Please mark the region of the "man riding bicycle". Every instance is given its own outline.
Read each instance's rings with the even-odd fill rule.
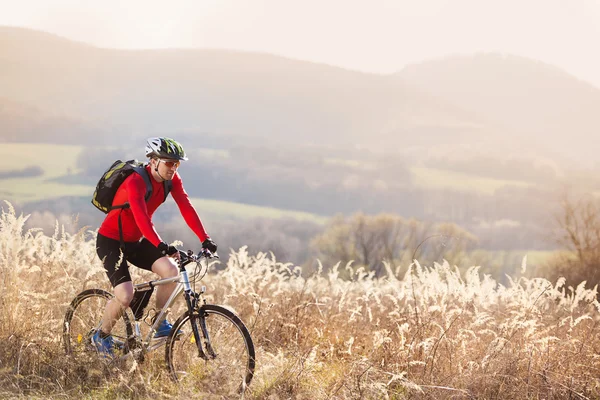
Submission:
[[[144,167],[149,176],[152,187],[151,196],[146,200],[147,187],[144,179],[139,173],[133,173],[124,180],[114,196],[113,205],[129,204],[128,208],[114,209],[108,213],[99,229],[97,237],[97,253],[102,261],[116,296],[108,302],[103,317],[101,327],[94,335],[92,340],[99,352],[112,357],[114,343],[110,332],[117,321],[133,299],[134,289],[128,267],[128,262],[140,268],[154,272],[162,278],[176,277],[179,271],[173,258],[180,258],[176,248],[165,243],[157,233],[151,219],[155,211],[165,199],[165,181],[171,181],[171,193],[186,223],[198,237],[203,247],[213,253],[217,251],[217,246],[206,233],[202,223],[183,186],[181,178],[177,171],[181,161],[188,160],[181,145],[173,139],[162,137],[148,139],[145,151],[150,162]],[[175,288],[176,283],[157,287],[156,300],[156,309],[161,310]],[[155,333],[155,337],[166,337],[173,326],[165,319]]]

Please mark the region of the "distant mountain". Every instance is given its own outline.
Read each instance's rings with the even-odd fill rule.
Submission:
[[[495,54],[476,54],[451,56],[407,66],[396,75],[402,82],[409,83],[443,100],[474,112],[480,117],[516,133],[518,138],[534,140],[543,145],[550,145],[556,153],[565,153],[574,158],[595,159],[600,152],[600,89],[580,80],[553,66],[518,56]],[[515,141],[514,146],[519,146],[519,141]],[[530,148],[533,153],[537,148]]]
[[[74,115],[119,132],[120,137],[158,132],[162,133],[191,132],[200,139],[218,135],[240,135],[266,142],[279,140],[320,145],[353,146],[391,150],[415,146],[429,146],[460,141],[477,141],[488,127],[471,113],[429,95],[389,76],[362,73],[329,66],[264,54],[217,50],[155,50],[131,51],[102,49],[71,41],[48,34],[25,29],[0,27],[0,86],[4,97],[36,106],[50,113]]]
[[[67,115],[49,113],[37,107],[16,101],[0,97],[0,141],[11,142],[34,142],[57,143],[77,143],[81,141],[81,137],[86,137],[86,143],[93,144],[104,143],[106,132],[89,121]]]
[[[588,160],[597,155],[599,149],[595,131],[600,125],[600,90],[548,65],[515,56],[485,55],[450,57],[409,66],[394,75],[369,74],[266,54],[219,50],[183,49],[129,51],[99,48],[42,32],[12,27],[0,27],[0,97],[38,108],[43,115],[64,116],[87,127],[80,132],[79,140],[86,143],[101,130],[104,139],[134,140],[154,134],[170,134],[208,147],[231,142],[233,137],[260,144],[286,143],[395,152],[414,161],[441,154],[469,157],[476,154],[500,157],[511,152]]]

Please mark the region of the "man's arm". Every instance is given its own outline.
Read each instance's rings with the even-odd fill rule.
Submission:
[[[190,228],[197,236],[202,243],[209,237],[205,230],[197,212],[191,202],[187,193],[183,187],[182,181],[178,173],[173,176],[171,193],[185,221]]]

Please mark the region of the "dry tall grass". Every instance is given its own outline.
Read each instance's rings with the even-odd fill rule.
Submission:
[[[387,399],[422,398],[535,399],[600,398],[600,341],[597,337],[600,305],[596,299],[596,290],[585,289],[584,282],[576,288],[565,288],[563,279],[555,283],[542,279],[517,278],[506,288],[472,267],[464,276],[447,264],[424,267],[417,263],[403,270],[387,266],[387,277],[378,279],[360,269],[351,272],[352,280],[340,280],[338,273],[347,266],[337,266],[304,278],[299,268],[277,262],[268,254],[249,255],[243,248],[231,256],[227,268],[204,279],[213,302],[232,305],[251,330],[257,350],[257,372],[246,399]],[[106,287],[107,280],[96,257],[92,232],[68,235],[58,227],[51,238],[36,230],[24,231],[26,216],[16,215],[9,203],[0,218],[0,397],[79,398],[177,398],[182,395],[199,398],[204,396],[170,382],[161,362],[162,352],[137,368],[122,370],[107,368],[98,358],[70,359],[64,355],[61,345],[62,320],[67,304],[81,289],[98,286]]]

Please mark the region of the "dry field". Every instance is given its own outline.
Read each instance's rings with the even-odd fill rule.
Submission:
[[[248,255],[244,248],[232,254],[227,267],[204,278],[211,301],[233,306],[252,332],[257,351],[257,372],[245,399],[600,399],[599,310],[595,289],[564,287],[564,282],[520,277],[504,287],[472,268],[464,275],[448,265],[421,266],[417,263],[402,267],[388,266],[388,275],[380,280],[353,266],[324,266],[323,271],[306,277],[293,265],[279,263],[269,254]],[[0,217],[0,398],[110,399],[117,398],[208,398],[203,394],[172,384],[164,370],[161,351],[145,363],[126,369],[109,368],[98,357],[71,359],[64,354],[61,341],[62,321],[67,306],[74,295],[86,287],[106,287],[107,281],[94,250],[94,232],[83,231],[75,235],[64,234],[59,225],[51,238],[35,230],[23,231],[26,216],[16,215],[9,204],[4,204]],[[351,280],[342,280],[337,274],[347,268],[352,269]]]

